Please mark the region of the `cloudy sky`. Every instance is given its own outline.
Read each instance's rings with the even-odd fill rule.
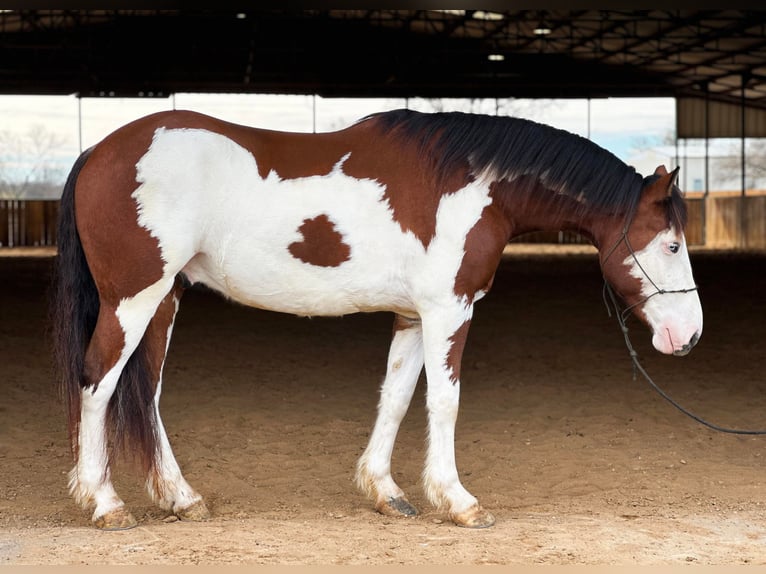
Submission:
[[[272,129],[309,132],[339,129],[372,112],[403,107],[425,111],[437,109],[509,114],[525,117],[588,137],[629,163],[637,148],[659,143],[674,129],[675,113],[674,99],[666,98],[632,99],[618,98],[586,100],[489,100],[471,102],[463,100],[443,100],[439,102],[417,99],[331,99],[309,96],[224,94],[177,94],[170,98],[77,98],[73,96],[0,96],[0,159],[18,164],[17,169],[23,171],[24,155],[28,153],[20,143],[34,131],[55,135],[56,147],[49,154],[51,160],[65,175],[80,150],[93,145],[119,126],[147,114],[168,109],[191,109],[237,123]]]

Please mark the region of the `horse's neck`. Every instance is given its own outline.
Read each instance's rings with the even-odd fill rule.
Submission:
[[[491,184],[495,201],[509,221],[512,238],[526,233],[540,231],[570,231],[580,233],[595,242],[602,233],[603,218],[590,212],[587,205],[577,198],[548,188],[538,180],[528,180],[523,176],[510,181],[505,180]]]

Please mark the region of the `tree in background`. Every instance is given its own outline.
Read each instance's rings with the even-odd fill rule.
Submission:
[[[507,98],[494,99],[490,98],[454,99],[438,99],[434,98],[422,100],[427,106],[417,108],[423,111],[435,112],[452,111],[458,111],[470,113],[478,113],[491,115],[524,117],[532,119],[541,114],[554,103],[550,100],[538,99],[539,100]]]
[[[414,98],[406,102],[406,106],[412,109],[424,112],[449,112],[454,111],[492,115],[524,117],[538,121],[544,121],[539,118],[555,103],[551,100],[533,100],[509,98]],[[324,126],[327,131],[343,129],[357,121],[362,117],[355,112],[351,114],[342,114]],[[405,99],[380,99],[380,108],[373,111],[381,111],[405,107]]]
[[[65,170],[56,160],[59,151],[66,142],[66,138],[40,124],[34,124],[22,133],[6,130],[0,130],[0,198],[10,199],[57,198],[63,185]]]
[[[746,140],[745,155],[745,171],[746,179],[745,181],[747,189],[761,189],[766,187],[766,138],[751,138]],[[741,178],[741,170],[742,166],[741,153],[741,142],[731,145],[731,154],[721,160],[719,169],[725,172],[730,178]]]

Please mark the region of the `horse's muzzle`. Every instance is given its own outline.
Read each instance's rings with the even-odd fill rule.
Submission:
[[[700,338],[699,332],[697,332],[692,336],[691,340],[680,349],[672,351],[674,356],[684,356],[688,354],[695,345],[696,345]]]

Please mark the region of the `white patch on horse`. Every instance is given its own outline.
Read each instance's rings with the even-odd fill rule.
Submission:
[[[133,350],[138,346],[150,320],[154,315],[159,304],[169,291],[173,283],[173,277],[163,277],[153,284],[145,288],[134,296],[122,299],[115,313],[123,330],[125,339],[125,348]]]
[[[137,164],[137,181],[141,184],[133,194],[138,206],[138,222],[158,240],[167,275],[183,271],[191,281],[203,283],[246,305],[301,315],[340,315],[360,311],[393,310],[412,317],[423,307],[455,303],[454,282],[463,257],[466,236],[490,201],[487,183],[473,183],[441,199],[436,216],[436,235],[426,249],[413,233],[401,229],[384,195],[385,187],[373,179],[353,178],[341,170],[350,153],[342,154],[329,174],[282,180],[273,170],[263,179],[258,172],[257,159],[249,151],[223,135],[199,129],[157,129],[149,149]],[[308,265],[289,254],[288,245],[304,240],[299,231],[303,221],[327,214],[354,256],[337,268]]]
[[[697,338],[702,334],[703,320],[698,292],[653,294],[659,289],[671,291],[689,289],[695,286],[690,260],[684,235],[670,228],[660,233],[641,250],[635,253],[640,266],[631,254],[623,261],[630,269],[630,275],[642,281],[641,295],[650,298],[643,304],[643,311],[653,332],[653,345],[658,351],[668,354],[680,351],[696,334]],[[673,253],[667,249],[667,244],[676,242],[680,245],[677,252]]]

